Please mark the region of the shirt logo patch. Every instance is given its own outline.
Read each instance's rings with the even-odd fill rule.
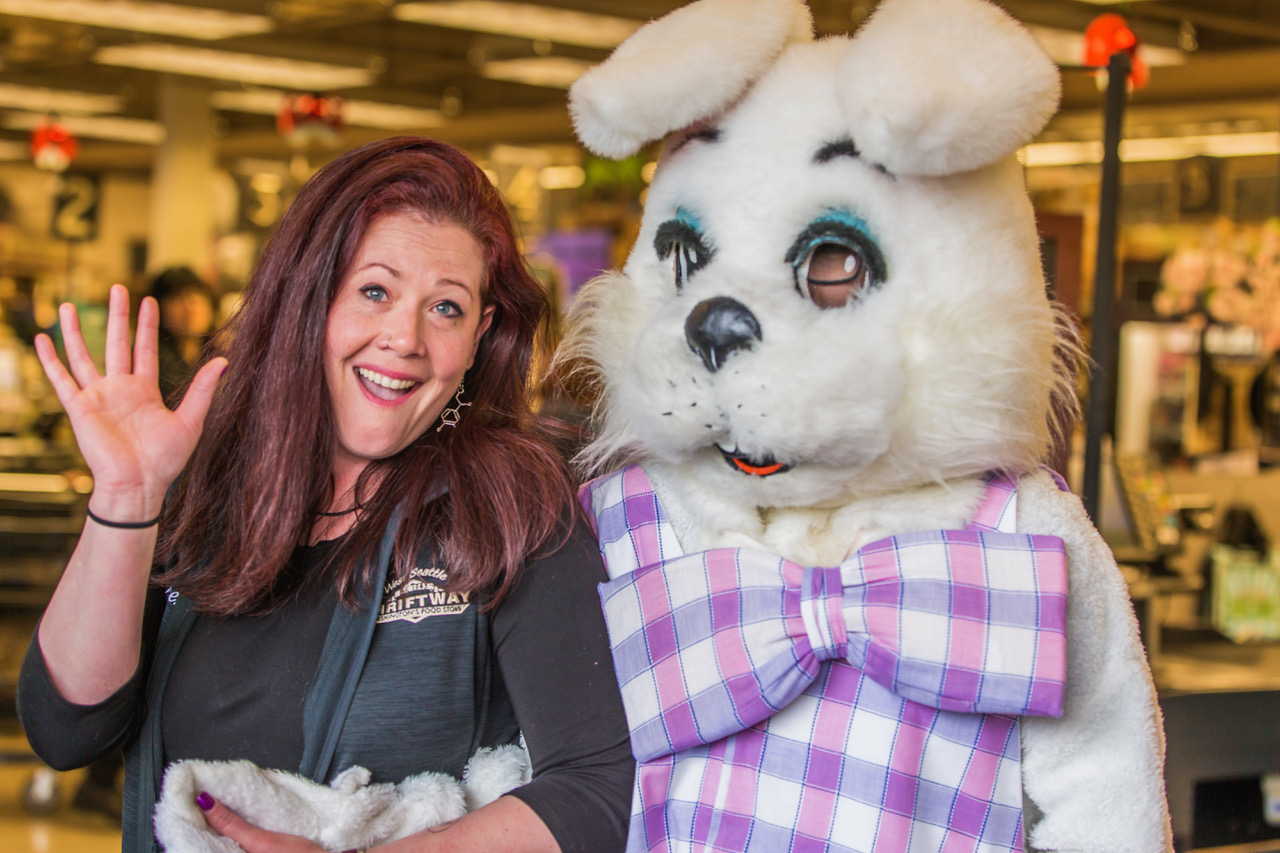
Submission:
[[[460,614],[470,606],[469,594],[464,592],[447,592],[441,585],[448,578],[445,571],[435,567],[415,567],[407,578],[398,578],[388,581],[385,586],[377,620],[379,624],[397,621],[418,623],[429,617]]]

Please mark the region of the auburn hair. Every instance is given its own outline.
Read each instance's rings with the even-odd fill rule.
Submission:
[[[397,455],[369,463],[356,484],[359,520],[333,547],[328,565],[344,604],[353,608],[371,584],[380,543],[395,514],[400,516],[394,543],[393,570],[404,576],[429,538],[454,590],[486,594],[490,606],[512,589],[528,556],[558,540],[573,509],[573,481],[551,439],[557,428],[532,412],[528,391],[534,348],[544,339],[549,312],[547,296],[519,252],[515,229],[502,197],[476,164],[454,147],[432,139],[401,137],[366,144],[328,163],[302,187],[264,249],[232,322],[215,337],[205,356],[225,355],[229,361],[192,457],[171,492],[161,522],[156,582],[191,598],[201,612],[223,615],[269,610],[281,601],[281,574],[296,546],[307,542],[316,517],[333,499],[334,418],[323,363],[328,313],[341,280],[371,223],[388,214],[410,211],[435,224],[450,223],[472,234],[485,252],[482,302],[494,312],[464,382],[469,406],[455,429],[430,429]]]

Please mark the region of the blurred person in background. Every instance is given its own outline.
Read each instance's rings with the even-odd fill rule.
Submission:
[[[153,279],[149,294],[157,301],[159,309],[159,330],[158,353],[160,391],[168,400],[176,389],[183,387],[200,362],[203,351],[214,330],[217,313],[217,300],[212,288],[189,267],[175,266],[164,270]]]

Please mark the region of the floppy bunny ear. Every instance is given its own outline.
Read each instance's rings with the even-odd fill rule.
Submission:
[[[578,137],[586,148],[601,156],[616,158],[628,157],[645,144],[715,114],[733,102],[768,69],[789,42],[813,39],[811,15],[803,0],[697,0],[643,27],[620,45],[606,61],[587,72],[570,88],[569,107]]]
[[[885,0],[854,37],[837,70],[837,91],[851,135],[862,157],[896,174],[938,176],[972,170],[995,162],[1032,140],[1056,110],[1061,92],[1059,71],[1030,33],[1004,11],[985,0]]]

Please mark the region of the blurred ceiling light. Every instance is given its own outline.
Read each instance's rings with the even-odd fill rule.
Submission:
[[[269,32],[275,27],[271,17],[183,5],[137,0],[0,0],[0,14],[28,17],[100,27],[203,40],[216,40],[236,36]]]
[[[606,49],[614,48],[644,24],[639,20],[502,0],[448,0],[436,3],[399,3],[393,7],[393,16],[398,20],[537,40],[544,39],[551,42]]]
[[[1196,156],[1232,157],[1280,154],[1280,134],[1273,132],[1256,133],[1216,134],[1180,137],[1122,139],[1119,152],[1123,162],[1133,162],[1178,160]],[[1033,143],[1020,150],[1019,158],[1026,168],[1098,164],[1102,159],[1102,144],[1098,141]]]
[[[1053,61],[1061,66],[1079,66],[1083,64],[1085,53],[1083,32],[1059,28],[1034,25],[1027,25],[1026,29],[1030,31]],[[1148,67],[1159,67],[1185,64],[1187,60],[1186,54],[1179,49],[1141,43],[1137,49]],[[1099,0],[1087,0],[1092,3]]]
[[[480,66],[480,74],[486,78],[543,87],[566,89],[596,63],[565,57],[547,56],[487,62]]]
[[[101,139],[153,145],[161,143],[165,137],[164,128],[157,122],[113,116],[62,116],[61,123],[77,137]],[[44,112],[13,112],[0,117],[0,122],[5,128],[15,130],[32,130],[47,117]]]
[[[301,91],[323,91],[371,85],[376,78],[372,71],[363,68],[250,54],[229,52],[179,45],[153,44],[107,46],[94,53],[93,60],[101,64],[274,86]]]
[[[585,181],[585,173],[582,167],[577,165],[565,165],[563,166],[548,166],[541,169],[538,175],[539,185],[545,190],[568,189],[574,189],[582,186]]]
[[[438,110],[363,100],[344,99],[342,101],[342,120],[345,125],[391,130],[409,130],[442,126],[446,121],[444,115]],[[211,104],[215,109],[266,115],[276,115],[287,92],[262,90],[250,91],[222,90],[211,93]]]
[[[125,100],[117,95],[101,94],[69,90],[61,90],[39,87],[0,83],[0,108],[52,112],[63,114],[107,114],[120,112]]]
[[[370,101],[344,99],[344,122],[350,125],[392,130],[408,130],[420,128],[440,127],[447,121],[443,113],[438,110]]]

